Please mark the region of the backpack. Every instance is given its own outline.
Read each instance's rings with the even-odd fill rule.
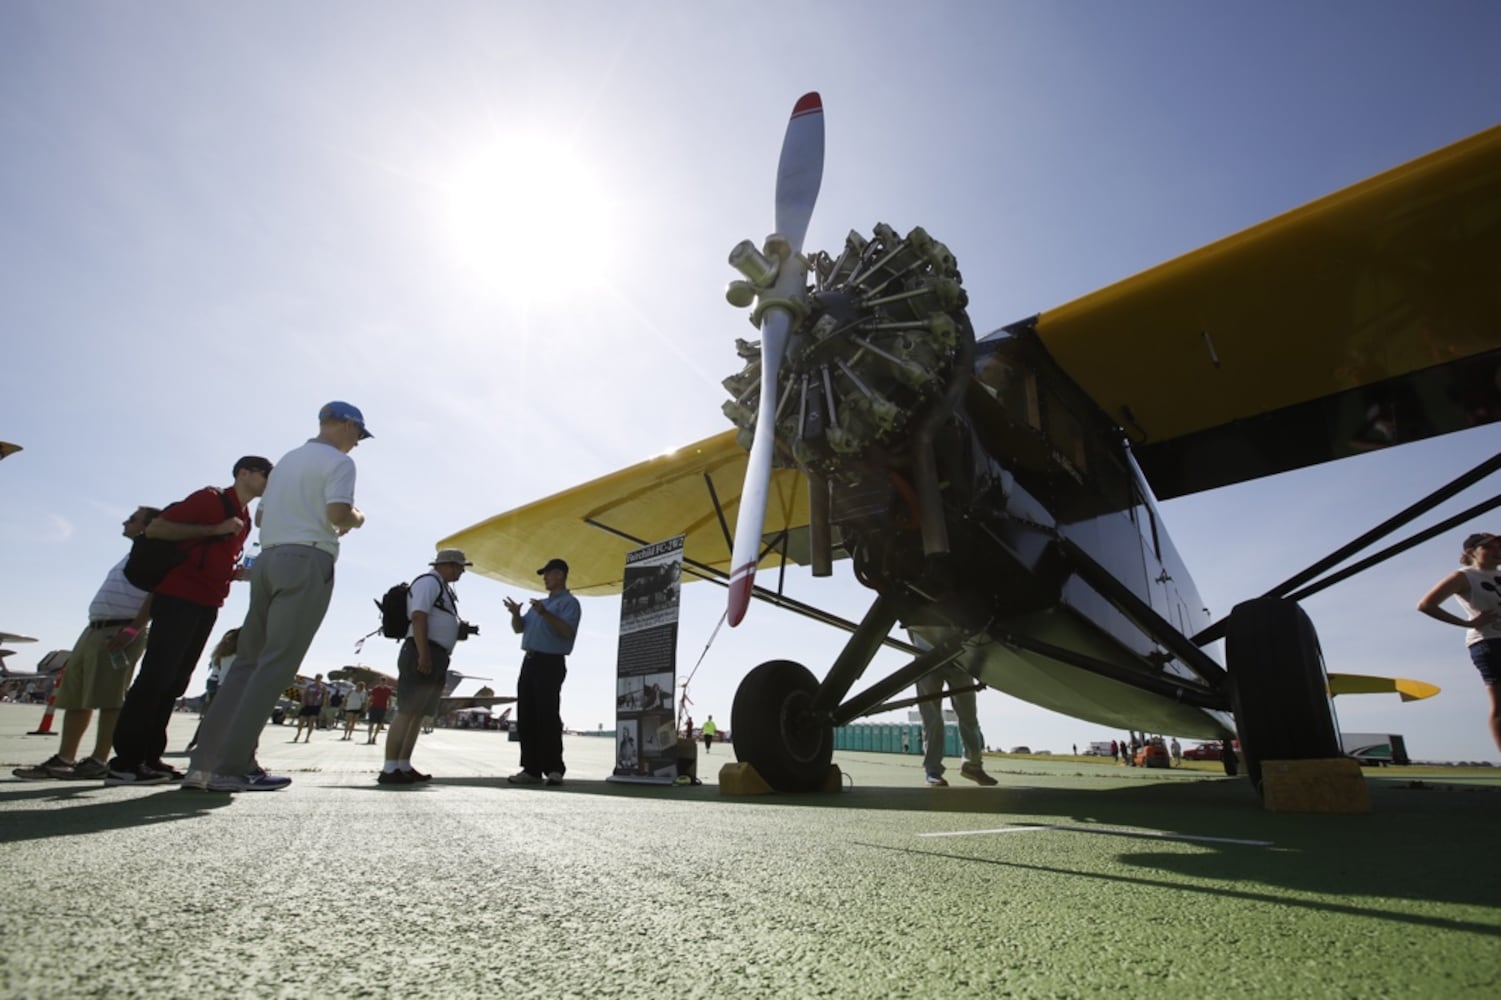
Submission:
[[[409,623],[407,611],[407,600],[410,589],[410,584],[403,582],[390,587],[381,598],[374,602],[378,608],[381,616],[380,635],[386,638],[401,640],[406,636]],[[437,607],[441,608],[443,597],[450,593],[439,577],[441,592]],[[422,574],[433,576],[437,579],[437,574]],[[442,608],[452,613],[451,609]]]
[[[211,537],[188,543],[147,537],[143,534],[134,538],[123,573],[127,581],[141,591],[153,591],[171,571],[186,560],[191,546],[205,544],[218,539]],[[228,491],[218,490],[227,518],[239,517],[240,508]]]

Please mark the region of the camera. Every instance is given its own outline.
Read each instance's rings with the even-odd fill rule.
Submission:
[[[459,625],[458,640],[463,641],[473,635],[478,635],[480,632],[480,627],[476,624],[460,620]]]

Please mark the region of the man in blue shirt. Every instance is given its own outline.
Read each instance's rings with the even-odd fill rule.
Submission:
[[[556,557],[537,571],[548,593],[546,598],[530,600],[530,607],[523,615],[521,603],[510,598],[504,598],[514,632],[522,635],[522,647],[525,655],[518,680],[516,722],[521,750],[521,771],[507,779],[511,784],[561,786],[564,773],[560,703],[562,684],[567,675],[565,656],[572,651],[581,615],[580,603],[566,588],[569,564]]]

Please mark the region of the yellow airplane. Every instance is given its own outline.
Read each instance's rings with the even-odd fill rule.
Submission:
[[[492,518],[442,540],[439,547],[463,547],[480,573],[514,585],[535,585],[534,566],[566,551],[575,594],[621,593],[627,550],[685,534],[683,575],[725,585],[735,625],[754,596],[848,630],[852,637],[822,677],[788,659],[755,666],[738,689],[732,712],[735,751],[779,791],[819,788],[831,761],[833,728],[878,711],[925,673],[953,660],[983,683],[1040,706],[1108,726],[1223,741],[1226,771],[1236,773],[1233,738],[1258,789],[1262,761],[1342,756],[1330,696],[1366,689],[1423,697],[1432,685],[1326,674],[1315,631],[1297,602],[1327,585],[1501,504],[1501,497],[1463,512],[1329,576],[1329,570],[1501,467],[1501,453],[1205,629],[1196,626],[1202,603],[1159,518],[1154,496],[1165,499],[1494,422],[1501,417],[1501,126],[1486,131],[1094,293],[976,339],[965,312],[967,298],[954,257],[925,231],[854,233],[836,253],[802,251],[823,164],[822,101],[810,93],[793,109],[778,171],[775,236],[733,250],[730,303],[750,307],[762,342],[737,344],[744,370],[725,380],[733,429]],[[755,584],[755,568],[795,562],[824,577],[844,558],[875,599],[860,623],[848,622]],[[906,665],[852,693],[882,644],[912,654]],[[924,640],[926,651],[892,636],[899,624]],[[1204,651],[1223,637],[1225,665]]]

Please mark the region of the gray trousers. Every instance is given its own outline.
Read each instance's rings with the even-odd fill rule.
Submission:
[[[983,737],[977,719],[975,693],[971,691],[960,694],[950,694],[949,699],[956,714],[965,763],[977,766],[983,766]],[[918,704],[924,728],[924,767],[927,774],[942,775],[945,769],[942,762],[944,754],[944,726],[940,698]],[[949,664],[925,676],[916,683],[918,695],[926,695],[941,692],[946,682],[949,689],[974,686],[976,680],[959,666]]]
[[[311,546],[281,545],[264,550],[252,567],[250,605],[240,632],[235,660],[221,678],[219,689],[202,722],[198,748],[191,758],[190,769],[214,774],[243,775],[253,766],[258,740],[280,695],[294,680],[326,612],[333,590],[335,556]]]

